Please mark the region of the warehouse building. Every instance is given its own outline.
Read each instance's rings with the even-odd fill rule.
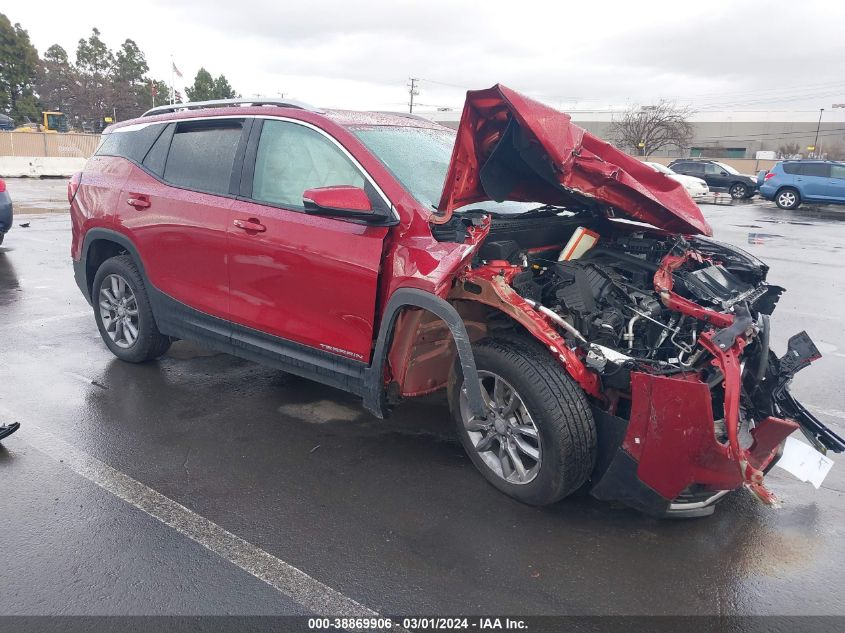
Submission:
[[[818,154],[823,155],[830,154],[845,155],[845,108],[828,107],[823,111],[819,126],[820,110],[792,110],[700,111],[691,118],[694,130],[694,136],[689,148],[682,150],[673,148],[655,153],[654,157],[704,156],[714,158],[732,158],[736,159],[773,158],[786,146],[797,146],[799,155],[806,157],[812,153],[818,127]],[[578,110],[569,112],[574,122],[601,138],[608,138],[614,114],[620,115],[622,111],[602,110]],[[433,112],[418,112],[422,116],[456,128],[460,117],[460,110],[442,110]]]

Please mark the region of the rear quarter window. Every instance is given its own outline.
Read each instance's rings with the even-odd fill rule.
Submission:
[[[233,164],[242,133],[243,120],[226,120],[224,121],[203,121],[179,123],[174,131],[164,169],[163,178],[168,183],[194,190],[218,194],[228,194]]]
[[[799,164],[795,163],[784,163],[783,166],[783,170],[786,174],[795,175],[799,173]]]
[[[133,129],[126,131],[116,130],[105,136],[94,154],[100,156],[114,156],[126,158],[139,164],[164,128],[165,124],[151,124],[138,129]]]

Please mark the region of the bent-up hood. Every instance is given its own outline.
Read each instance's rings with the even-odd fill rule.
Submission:
[[[699,209],[681,185],[572,123],[571,117],[500,85],[488,89],[468,92],[437,214],[432,216],[432,222],[441,223],[449,219],[454,209],[470,204],[488,200],[502,201],[507,200],[585,207],[600,210],[610,207],[615,215],[647,223],[670,232],[712,235],[712,230]]]

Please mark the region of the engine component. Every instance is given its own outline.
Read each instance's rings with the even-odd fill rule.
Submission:
[[[599,234],[584,227],[579,226],[575,231],[570,239],[560,254],[558,261],[567,261],[580,258],[585,253],[595,245],[599,238]]]

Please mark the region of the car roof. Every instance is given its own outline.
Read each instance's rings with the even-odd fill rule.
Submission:
[[[323,118],[345,127],[383,126],[448,130],[452,129],[414,114],[374,111],[357,111],[353,110],[304,108],[291,105],[268,105],[226,105],[169,111],[159,113],[152,111],[138,118],[123,121],[109,126],[103,133],[109,133],[117,129],[128,126],[170,121],[187,120],[199,118],[242,116],[274,116],[295,118],[310,122]]]
[[[842,164],[842,162],[833,160],[825,159],[784,159],[780,162],[785,163],[827,163]]]

